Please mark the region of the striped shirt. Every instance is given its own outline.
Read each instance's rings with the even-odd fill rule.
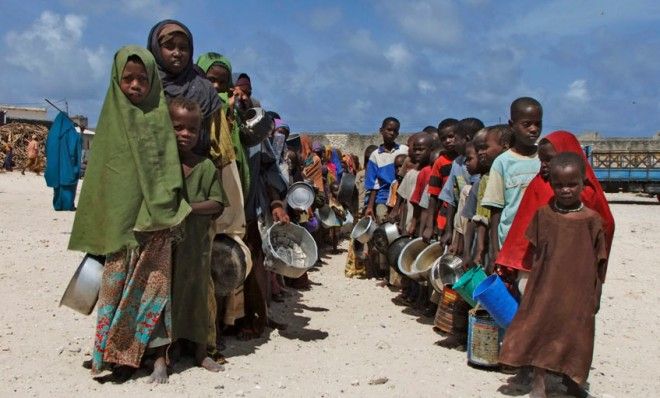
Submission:
[[[382,145],[370,155],[367,165],[365,175],[365,181],[364,185],[367,192],[377,190],[375,204],[386,204],[389,196],[391,182],[395,181],[396,173],[394,162],[395,157],[401,154],[407,155],[408,151],[408,146],[396,144],[390,152]]]

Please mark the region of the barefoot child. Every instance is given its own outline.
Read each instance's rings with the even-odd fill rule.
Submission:
[[[584,158],[577,153],[563,152],[554,157],[549,165],[550,179],[554,197],[550,204],[542,207],[536,212],[526,232],[526,237],[534,248],[534,258],[526,290],[517,313],[505,335],[500,358],[501,363],[513,366],[533,366],[534,374],[531,397],[545,397],[545,371],[557,372],[569,377],[578,386],[583,386],[587,379],[593,355],[595,324],[595,315],[598,311],[602,284],[605,278],[605,263],[607,259],[607,244],[603,229],[601,216],[595,211],[584,206],[580,198],[586,176]]]
[[[183,198],[183,186],[176,142],[153,56],[145,49],[129,45],[115,53],[110,84],[99,119],[93,153],[90,157],[69,243],[69,249],[106,256],[97,306],[98,316],[92,360],[92,373],[97,374],[103,370],[124,366],[133,369],[138,368],[148,347],[156,349],[156,364],[150,381],[167,382],[165,348],[171,342],[170,317],[170,295],[173,228],[179,225],[191,210]]]
[[[206,355],[209,326],[208,296],[209,291],[211,248],[211,241],[214,234],[213,221],[224,210],[225,194],[220,184],[217,170],[212,161],[194,153],[193,149],[197,143],[202,120],[199,105],[193,101],[179,96],[169,101],[169,111],[176,137],[184,180],[184,194],[193,211],[183,221],[183,240],[174,247],[174,257],[172,295],[172,330],[174,339],[186,339],[195,345],[195,364],[215,373],[223,368]]]

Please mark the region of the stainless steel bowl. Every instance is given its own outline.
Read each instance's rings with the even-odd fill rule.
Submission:
[[[354,197],[354,193],[356,189],[356,176],[346,171],[342,175],[341,181],[339,186],[338,197],[340,203],[347,207],[351,207]]]
[[[401,251],[397,262],[399,270],[405,275],[414,280],[422,280],[421,275],[413,270],[412,266],[417,257],[428,245],[422,238],[416,238],[409,242]]]
[[[269,136],[274,127],[274,123],[270,116],[266,113],[264,109],[259,107],[247,109],[244,115],[244,122],[240,124],[240,131],[241,141],[248,147],[254,146],[262,142],[265,138]]]
[[[351,233],[351,238],[359,241],[362,243],[367,243],[372,238],[373,234],[377,227],[376,221],[369,217],[364,217],[355,225]]]
[[[445,250],[443,245],[439,242],[434,242],[424,249],[418,256],[411,267],[413,272],[417,274],[422,278],[428,280],[430,271],[436,261],[444,254]]]
[[[104,256],[98,256],[86,254],[78,267],[69,283],[62,297],[59,306],[63,305],[85,315],[91,314],[97,302],[102,279],[103,267],[105,260]]]
[[[406,236],[402,236],[397,239],[389,245],[388,249],[387,254],[388,265],[393,268],[397,272],[401,274],[401,272],[398,267],[398,259],[400,254],[403,249],[413,238]]]
[[[312,185],[308,183],[304,182],[296,182],[291,185],[288,190],[286,196],[286,200],[288,204],[292,209],[304,211],[311,207],[314,201],[315,195],[314,189]]]
[[[304,228],[291,223],[285,224],[279,223],[275,223],[267,230],[266,237],[264,241],[264,251],[266,255],[265,267],[278,274],[292,278],[297,278],[301,276],[308,270],[314,266],[318,258],[316,243],[308,231]],[[301,251],[301,253],[296,253],[296,245]]]
[[[212,243],[211,266],[211,274],[214,285],[214,294],[218,296],[225,296],[235,289],[243,283],[249,271],[248,268],[249,253],[246,254],[241,245],[235,240],[227,235],[222,234],[218,234]]]
[[[446,253],[441,257],[439,262],[440,268],[440,278],[443,283],[447,285],[452,285],[457,282],[460,278],[465,272],[461,258],[450,253]]]
[[[428,273],[428,280],[431,285],[436,292],[442,294],[444,286],[441,279],[440,272],[440,258],[438,258],[433,264],[431,268]]]
[[[373,234],[373,243],[377,250],[384,254],[387,253],[389,246],[397,239],[402,236],[399,232],[398,227],[394,224],[390,222],[385,222],[377,227]]]

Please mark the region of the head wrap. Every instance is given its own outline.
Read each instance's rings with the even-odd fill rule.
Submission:
[[[232,87],[233,84],[232,79],[232,68],[230,60],[224,56],[220,54],[213,52],[209,52],[203,54],[198,58],[196,63],[199,68],[206,74],[211,67],[217,65],[222,67],[226,69],[229,73],[229,87]],[[222,92],[217,94],[221,98],[223,108],[226,112],[228,107],[228,103],[229,95],[227,92]]]
[[[239,87],[243,87],[251,89],[252,88],[251,84],[251,80],[248,74],[244,73],[240,73],[235,79],[234,86]]]
[[[180,96],[193,100],[199,104],[202,112],[203,119],[207,120],[222,104],[212,85],[205,77],[200,75],[193,62],[193,39],[192,35],[187,27],[179,21],[171,20],[164,20],[155,25],[150,31],[148,41],[147,47],[154,57],[158,66],[158,73],[162,82],[166,97],[170,98]],[[161,53],[161,45],[166,37],[170,38],[177,32],[185,34],[189,40],[190,50],[190,56],[187,66],[182,72],[177,75],[173,75],[162,67],[164,62]]]
[[[286,122],[281,119],[274,119],[275,125],[275,129],[279,128],[283,128],[290,132],[290,130],[289,126]]]
[[[525,237],[525,232],[535,213],[539,208],[550,203],[554,194],[549,182],[543,179],[539,172],[527,188],[508,234],[496,260],[496,264],[516,269],[529,270],[532,264],[533,251],[531,246]],[[602,189],[590,165],[578,140],[572,133],[565,131],[556,131],[543,138],[551,143],[557,153],[566,152],[572,152],[581,155],[586,165],[586,177],[585,186],[581,194],[581,199],[584,205],[599,213],[601,216],[609,253],[614,232],[614,221]]]
[[[97,125],[93,151],[90,157],[69,243],[69,249],[102,255],[111,254],[127,247],[137,247],[136,231],[156,231],[170,228],[179,224],[192,209],[182,198],[183,181],[174,131],[153,56],[145,49],[133,45],[121,49],[115,54],[110,84]],[[125,66],[130,56],[138,56],[144,64],[149,81],[150,90],[140,105],[133,105],[121,90],[119,84]]]

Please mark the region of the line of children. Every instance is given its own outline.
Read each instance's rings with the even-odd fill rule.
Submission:
[[[413,213],[402,232],[430,240],[436,237],[451,252],[462,256],[464,269],[479,265],[489,274],[496,272],[503,278],[514,295],[522,299],[520,309],[506,334],[500,360],[504,364],[524,370],[530,366],[534,369],[532,396],[545,396],[545,372],[551,371],[563,374],[569,394],[582,397],[593,353],[594,315],[598,309],[615,224],[602,190],[575,136],[567,132],[554,132],[537,143],[541,133],[543,112],[541,104],[533,98],[521,97],[512,102],[509,125],[496,125],[485,128],[475,118],[443,120],[438,128],[441,151],[431,168],[428,164],[429,146],[425,145],[427,133],[419,133],[410,137],[411,150],[405,164],[416,164],[412,170],[403,169],[395,207],[391,209],[390,218],[402,217],[406,205],[412,205]],[[467,313],[457,316],[468,309],[459,302],[454,307],[454,327],[438,345],[448,348],[465,350],[467,325],[458,325],[467,318]],[[411,305],[425,295],[424,287],[404,278],[402,293],[394,302]],[[410,194],[406,188],[412,179],[417,185]],[[421,313],[429,316],[422,306],[417,306]],[[560,329],[549,325],[569,325]]]

